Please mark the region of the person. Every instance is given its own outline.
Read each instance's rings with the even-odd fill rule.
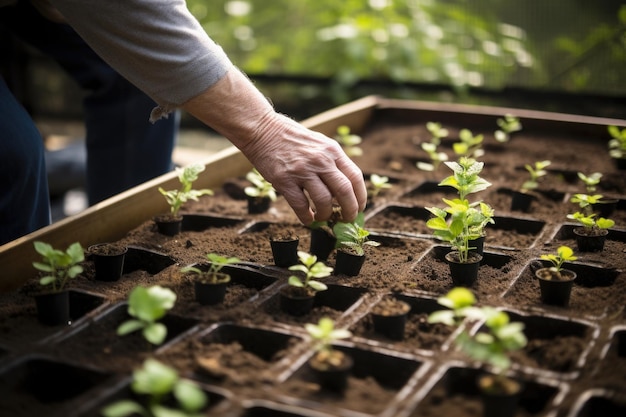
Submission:
[[[339,205],[344,220],[351,221],[365,208],[367,194],[363,173],[334,139],[308,128],[275,110],[269,101],[211,38],[189,11],[184,0],[51,0],[52,4],[70,25],[103,60],[156,102],[149,116],[152,123],[180,109],[187,112],[232,142],[287,201],[300,221],[307,226],[315,220],[328,220],[332,214],[334,205]],[[0,210],[5,224],[5,202],[16,197],[5,192],[0,198]],[[29,217],[23,210],[13,214],[13,222]],[[32,181],[30,191],[41,191],[42,181]],[[2,171],[2,185],[12,178]],[[18,195],[22,190],[8,189]],[[42,157],[28,154],[28,158]],[[3,110],[0,118],[7,116]]]
[[[50,9],[43,14],[29,1],[20,1],[11,6],[0,8],[0,28],[51,57],[88,93],[83,102],[86,133],[84,154],[74,147],[61,154],[79,158],[71,161],[59,160],[61,152],[45,152],[44,157],[48,170],[42,167],[43,140],[27,114],[10,94],[6,83],[2,82],[0,89],[3,105],[0,125],[4,133],[0,138],[0,147],[3,163],[0,169],[3,182],[1,218],[0,244],[4,243],[50,223],[50,194],[63,190],[63,184],[84,184],[89,206],[173,169],[172,155],[179,126],[177,114],[153,124],[137,115],[146,114],[155,106],[154,101],[110,67],[93,51],[75,31]],[[80,178],[64,178],[68,171]],[[62,168],[58,176],[54,166]]]

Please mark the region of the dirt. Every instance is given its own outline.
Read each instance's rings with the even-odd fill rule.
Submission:
[[[92,258],[85,263],[85,272],[70,283],[74,292],[73,325],[49,328],[38,324],[31,295],[38,287],[35,279],[17,291],[0,295],[0,391],[15,393],[0,399],[0,415],[15,416],[93,415],[126,385],[131,372],[147,357],[155,357],[203,385],[212,398],[208,415],[231,416],[443,416],[478,416],[482,410],[473,381],[482,369],[453,347],[454,330],[444,325],[427,323],[428,314],[441,308],[435,300],[453,287],[444,257],[448,247],[433,238],[425,224],[428,217],[425,207],[443,205],[441,198],[453,198],[453,191],[436,185],[452,172],[443,164],[434,172],[419,171],[414,163],[427,157],[418,144],[430,137],[422,124],[376,122],[363,131],[363,156],[354,158],[366,175],[388,175],[393,186],[369,201],[365,226],[380,246],[366,248],[366,261],[358,276],[332,275],[322,280],[330,288],[320,293],[312,312],[299,317],[281,311],[277,293],[291,274],[286,267],[275,267],[270,246],[271,236],[299,236],[299,250],[309,250],[311,232],[301,225],[282,197],[272,203],[268,212],[251,215],[240,188],[246,183],[238,177],[196,202],[189,202],[182,210],[187,222],[180,234],[172,237],[159,234],[151,218],[115,243],[129,246],[124,276],[117,282],[95,281]],[[469,199],[487,201],[496,211],[495,225],[488,225],[483,263],[472,289],[480,304],[503,308],[514,320],[524,322],[529,344],[514,354],[511,373],[524,383],[524,390],[516,416],[582,416],[601,411],[607,416],[622,415],[626,405],[626,356],[617,352],[617,340],[626,333],[626,175],[609,160],[605,139],[541,134],[538,130],[517,132],[509,143],[496,143],[490,126],[484,128],[485,139],[482,176],[493,185]],[[542,253],[553,253],[561,244],[576,248],[572,224],[565,215],[578,209],[568,199],[574,193],[586,192],[576,173],[603,172],[598,192],[619,200],[611,217],[615,221],[602,252],[576,252],[578,259],[572,266],[579,276],[568,307],[542,305],[534,273]],[[305,363],[313,351],[303,324],[316,322],[326,315],[353,334],[337,346],[352,354],[356,363],[343,396],[320,389]],[[174,290],[178,301],[167,316],[168,338],[162,347],[151,346],[138,334],[118,338],[114,330],[127,315],[124,303],[132,287],[158,284]],[[94,370],[97,375],[86,378],[96,386],[64,401],[52,401],[43,395],[26,393],[35,383],[26,381],[24,363],[41,357]],[[223,303],[204,307],[194,300],[193,281],[179,271],[182,266],[206,262],[207,252],[238,257],[242,263],[226,268],[233,276]],[[402,341],[375,333],[370,312],[378,302],[391,294],[412,305]],[[552,161],[528,213],[510,211],[511,193],[528,177],[523,164],[547,159]],[[37,378],[54,387],[58,377],[53,368]],[[451,138],[441,146],[452,157]],[[462,126],[447,126],[453,139]],[[326,262],[333,267],[335,251]],[[59,374],[74,375],[60,368]]]

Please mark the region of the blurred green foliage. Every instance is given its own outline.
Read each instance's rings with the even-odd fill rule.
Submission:
[[[626,88],[620,66],[625,62],[624,34],[626,7],[619,9],[619,1],[587,2],[573,0],[527,1],[485,0],[271,0],[187,0],[189,7],[211,37],[223,47],[237,65],[249,74],[302,75],[332,78],[335,101],[345,101],[345,91],[360,80],[389,80],[396,83],[414,82],[450,85],[459,91],[469,87],[497,89],[507,86],[583,90],[592,85],[594,89],[615,93],[616,85],[623,93]],[[612,86],[591,83],[594,78],[610,69]],[[595,51],[591,60],[586,58],[590,50]],[[578,25],[581,19],[589,24]]]

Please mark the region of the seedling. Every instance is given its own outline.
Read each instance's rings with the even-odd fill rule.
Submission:
[[[277,194],[275,189],[270,182],[269,182],[260,174],[256,168],[254,168],[246,174],[246,179],[252,183],[252,186],[248,186],[244,188],[244,191],[247,196],[258,198],[268,198],[272,201],[276,201],[277,198]]]
[[[288,280],[288,284],[295,287],[304,288],[309,287],[315,291],[322,291],[327,289],[326,285],[314,279],[314,278],[319,279],[329,276],[332,272],[334,268],[326,266],[323,262],[317,262],[317,256],[308,253],[304,251],[298,251],[298,256],[300,263],[289,267],[289,270],[301,272],[305,274],[304,280],[295,275],[290,276]]]
[[[236,257],[227,257],[214,253],[209,253],[205,255],[210,264],[208,270],[204,271],[197,267],[193,266],[189,266],[181,268],[181,273],[186,273],[190,272],[198,274],[201,278],[203,282],[212,283],[228,282],[230,280],[230,276],[221,272],[224,266],[240,262],[240,259]]]
[[[385,189],[389,189],[393,186],[389,182],[389,177],[376,174],[370,174],[370,186],[368,189],[368,195],[371,199],[377,196]]]
[[[539,179],[547,175],[545,168],[551,164],[551,161],[547,160],[534,162],[534,165],[526,164],[525,169],[529,172],[530,178],[522,184],[521,188],[521,192],[525,193],[533,190],[537,188],[539,184]]]
[[[573,250],[567,246],[560,246],[555,254],[542,254],[541,259],[549,262],[553,265],[549,269],[560,278],[563,267],[564,262],[569,261],[574,261],[578,259],[574,254]]]
[[[120,400],[109,405],[101,410],[103,417],[127,417],[136,415],[140,416],[161,417],[200,417],[205,414],[200,411],[205,408],[209,400],[207,396],[196,382],[180,378],[177,371],[152,358],[147,358],[140,369],[134,370],[131,388],[136,395],[147,398],[146,404],[129,399]],[[177,408],[170,407],[169,398],[175,398]],[[166,400],[169,405],[165,406]]]
[[[117,328],[117,335],[122,336],[142,329],[143,337],[150,343],[154,345],[160,345],[165,339],[167,335],[167,327],[162,323],[157,322],[174,306],[177,296],[172,290],[157,285],[149,287],[136,286],[131,292],[128,299],[128,314],[134,318],[124,322]]]
[[[608,142],[609,149],[609,153],[612,158],[619,159],[626,159],[626,127],[621,129],[616,126],[608,126],[608,131],[612,139]]]
[[[476,158],[484,155],[484,151],[482,148],[482,144],[485,137],[481,134],[474,135],[469,129],[462,129],[459,133],[459,142],[455,142],[453,145],[453,150],[456,154],[460,156],[471,157]]]
[[[178,190],[165,191],[161,186],[158,190],[165,198],[170,207],[170,212],[173,217],[178,217],[179,210],[187,201],[192,200],[197,201],[200,196],[207,195],[213,195],[213,191],[209,189],[196,190],[192,188],[193,182],[197,180],[200,172],[204,171],[205,166],[201,164],[194,164],[181,168],[175,168],[182,187]]]
[[[495,131],[494,136],[497,141],[503,143],[508,142],[512,133],[522,130],[522,125],[518,118],[511,114],[505,114],[504,118],[498,118],[496,122],[499,127],[499,129]]]
[[[370,232],[363,227],[364,223],[364,215],[361,211],[353,222],[337,222],[333,227],[333,232],[336,238],[336,248],[343,248],[352,250],[357,255],[361,256],[365,254],[365,246],[371,246],[375,247],[380,245],[380,243],[369,239]]]
[[[344,151],[349,157],[354,157],[363,155],[363,150],[358,146],[362,143],[362,138],[358,135],[352,134],[350,129],[347,125],[342,125],[337,128],[337,133],[335,139],[342,147]]]
[[[485,190],[492,184],[479,176],[483,168],[484,163],[468,157],[460,157],[458,162],[444,162],[453,171],[453,175],[447,177],[438,184],[440,186],[450,186],[456,189],[461,200],[465,199],[468,194],[479,192]]]
[[[615,222],[613,220],[604,218],[605,217],[596,218],[596,215],[593,211],[593,206],[602,202],[603,195],[599,194],[592,195],[582,194],[576,194],[571,197],[570,202],[579,204],[580,211],[575,212],[567,215],[567,218],[577,221],[585,228],[589,230],[594,234],[603,229],[608,229],[614,226]]]
[[[599,184],[603,174],[599,172],[594,172],[588,176],[581,172],[578,172],[577,174],[579,178],[585,185],[586,191],[590,194],[596,191],[597,185]]]
[[[39,283],[43,286],[51,285],[53,292],[59,292],[64,289],[69,279],[74,278],[83,272],[83,267],[79,264],[84,261],[84,251],[80,243],[76,242],[71,244],[65,252],[61,250],[53,248],[50,244],[39,241],[34,241],[34,248],[43,258],[41,262],[33,262],[33,267],[41,272],[45,275],[40,278]]]
[[[448,157],[446,153],[437,151],[438,144],[433,143],[423,142],[420,146],[429,156],[431,163],[420,161],[416,163],[417,168],[426,171],[435,171],[439,167],[441,163],[447,161]]]
[[[333,366],[339,366],[341,363],[341,356],[343,353],[334,349],[333,344],[338,340],[351,337],[352,333],[346,329],[336,329],[334,321],[328,317],[323,317],[319,320],[317,325],[310,323],[305,324],[305,328],[315,343],[314,348],[317,353],[317,361]]]
[[[442,127],[440,123],[434,122],[427,122],[426,125],[427,130],[431,133],[431,139],[430,143],[437,145],[441,144],[441,139],[448,136],[449,132],[448,130]]]
[[[449,309],[448,310],[436,311],[429,315],[428,323],[442,323],[452,326],[459,326],[464,319],[484,321],[485,331],[480,331],[471,336],[465,329],[455,338],[455,344],[466,354],[473,359],[485,363],[491,367],[493,373],[503,377],[505,372],[511,367],[510,352],[523,348],[527,343],[527,339],[523,332],[524,324],[520,322],[511,322],[507,313],[489,306],[475,307],[476,299],[469,289],[457,287],[438,299],[439,304]]]

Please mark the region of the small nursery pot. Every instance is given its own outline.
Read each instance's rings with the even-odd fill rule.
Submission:
[[[586,228],[582,227],[578,227],[572,230],[575,235],[577,246],[579,251],[584,252],[598,252],[603,251],[606,239],[609,232],[607,229],[601,229],[597,232],[600,234],[589,234]]]
[[[108,281],[110,282],[119,280],[122,275],[123,271],[125,256],[128,250],[127,247],[109,243],[100,243],[89,247],[88,252],[92,255],[94,264],[95,274],[95,279],[99,281]]]
[[[156,224],[158,232],[164,235],[169,236],[174,236],[180,233],[182,229],[183,216],[172,217],[169,213],[164,215],[155,216],[153,219]]]
[[[343,393],[347,387],[348,383],[348,378],[351,372],[354,362],[352,358],[348,354],[335,350],[334,353],[338,352],[342,355],[341,362],[338,366],[332,366],[323,361],[318,359],[319,355],[317,354],[312,357],[308,362],[310,368],[315,375],[318,382],[322,388],[331,391],[338,393]]]
[[[284,239],[276,238],[270,238],[270,244],[275,265],[281,267],[287,267],[298,264],[298,256],[297,254],[299,242],[299,238],[295,237],[295,238]]]
[[[517,191],[513,191],[511,197],[511,211],[529,212],[533,201],[536,200],[534,196],[530,194]]]
[[[327,231],[321,228],[317,228],[315,229],[311,229],[310,234],[310,254],[317,256],[319,261],[326,261],[331,253],[335,247],[336,242],[336,238],[328,233]]]
[[[471,287],[477,279],[480,265],[483,258],[483,255],[470,251],[468,255],[468,262],[463,263],[458,261],[458,251],[452,251],[445,254],[445,259],[449,265],[451,277],[454,285],[455,286]]]
[[[477,382],[481,395],[483,406],[483,417],[512,417],[516,416],[520,396],[524,386],[519,382],[506,377],[499,377],[487,374],[479,377]],[[498,380],[498,387],[493,386],[496,380]]]
[[[336,255],[335,274],[343,274],[349,276],[357,276],[360,272],[361,269],[364,264],[366,258],[365,254],[360,255],[340,249],[337,249]]]
[[[541,299],[544,304],[567,307],[569,303],[572,287],[577,276],[575,272],[570,270],[565,269],[561,270],[561,275],[564,279],[560,280],[556,279],[550,279],[553,275],[550,270],[550,268],[540,268],[535,273],[540,285]]]
[[[403,340],[407,318],[411,308],[409,304],[393,297],[386,297],[373,307],[371,312],[374,331],[391,339],[396,340]]]
[[[225,297],[229,281],[230,281],[230,276],[223,274],[222,275],[228,276],[228,280],[219,282],[208,282],[199,280],[194,282],[195,298],[198,303],[202,305],[215,305],[223,302]]]
[[[315,300],[316,292],[305,288],[296,287],[289,285],[280,289],[279,294],[280,307],[283,312],[295,316],[300,316],[308,314],[312,310]]]
[[[485,236],[481,236],[481,237],[469,241],[469,247],[475,249],[470,249],[471,252],[474,252],[483,255],[484,251],[484,248]]]
[[[269,197],[255,197],[247,196],[248,210],[248,214],[259,214],[264,213],[268,211],[270,207],[272,202]]]
[[[70,321],[69,298],[69,292],[65,290],[58,292],[50,292],[38,294],[34,296],[37,310],[38,319],[41,324],[50,326],[67,325]]]

